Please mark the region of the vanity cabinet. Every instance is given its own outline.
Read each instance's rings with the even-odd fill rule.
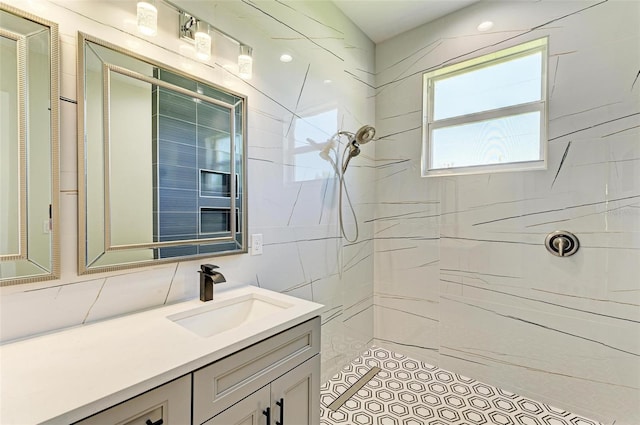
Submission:
[[[177,379],[78,422],[79,425],[183,425],[187,424],[228,425],[318,425],[320,414],[320,318],[316,317],[242,349]]]
[[[276,420],[282,425],[316,425],[320,414],[320,357],[317,355],[271,383],[271,423],[275,424]]]
[[[319,363],[306,362],[319,353],[320,337],[320,318],[315,318],[255,344],[199,370],[193,373],[193,424],[200,424],[214,417],[238,402],[248,397],[264,387],[271,386],[270,398],[277,401],[281,398],[294,398],[287,394],[292,385],[302,385],[303,376],[309,386],[313,375],[319,391]],[[318,391],[313,396],[307,386],[307,391],[311,399],[307,404],[319,403],[319,395]],[[291,421],[290,424],[303,425],[306,421],[302,422]],[[265,409],[270,403],[268,399],[263,405]],[[271,412],[279,412],[279,408],[273,407]],[[285,400],[285,413],[289,408]],[[225,422],[216,421],[212,424]]]
[[[226,410],[207,421],[204,425],[261,425],[269,423],[273,423],[265,415],[266,409],[269,405],[270,401],[270,389],[267,385]]]
[[[316,355],[299,366],[220,413],[204,423],[206,425],[317,425],[320,414],[319,408],[320,388],[319,376],[320,370],[320,357]]]
[[[120,425],[181,424],[189,424],[191,419],[191,375],[187,375],[108,409],[76,423],[75,425],[95,425],[116,424]]]

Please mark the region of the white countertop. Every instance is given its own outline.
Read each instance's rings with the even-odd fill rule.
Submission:
[[[181,376],[259,341],[319,315],[322,305],[251,286],[236,286],[217,285],[214,300],[204,303],[198,300],[189,301],[32,338],[0,346],[0,423],[4,425],[18,425],[42,423],[69,423],[79,420]],[[269,320],[258,320],[210,337],[202,337],[185,329],[167,318],[167,316],[251,293],[260,294],[294,305],[269,316]]]

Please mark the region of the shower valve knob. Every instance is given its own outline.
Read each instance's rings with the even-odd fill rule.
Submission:
[[[579,249],[579,242],[576,236],[570,232],[562,231],[555,231],[548,235],[545,240],[545,245],[548,251],[552,254],[559,257],[565,257],[573,255]]]

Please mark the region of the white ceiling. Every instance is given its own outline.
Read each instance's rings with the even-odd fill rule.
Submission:
[[[378,43],[397,35],[467,6],[479,0],[332,0],[373,42]]]

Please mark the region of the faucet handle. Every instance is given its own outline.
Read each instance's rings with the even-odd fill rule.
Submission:
[[[206,274],[211,274],[215,271],[213,270],[219,268],[219,266],[211,264],[202,264],[200,267],[202,272]]]

